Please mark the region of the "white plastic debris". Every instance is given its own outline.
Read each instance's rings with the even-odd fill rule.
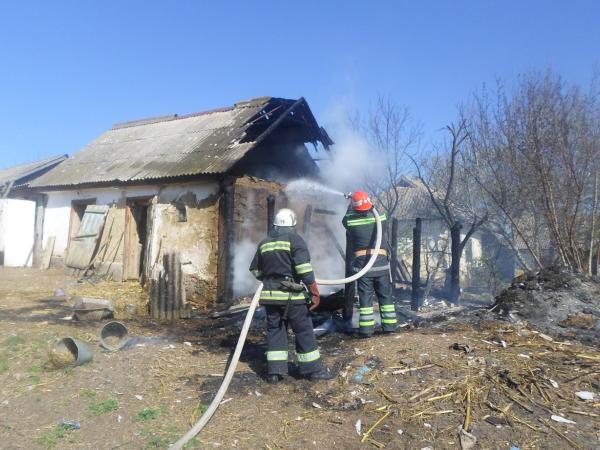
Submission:
[[[459,435],[461,447],[462,450],[469,450],[475,447],[475,446],[477,439],[474,435],[466,431],[461,427],[459,427]]]
[[[362,423],[360,419],[358,419],[355,424],[355,429],[358,435],[360,436],[361,434]]]
[[[561,416],[553,415],[551,417],[552,421],[553,420],[560,423],[571,424],[575,424],[577,423],[573,421],[565,418]]]
[[[398,429],[397,432],[400,436],[401,435],[403,434],[403,430],[402,429]]]
[[[425,426],[423,427],[430,428],[432,427],[432,425],[428,423],[424,423],[423,425]]]
[[[312,402],[312,406],[318,409],[322,409],[322,407],[318,404],[316,402]]]
[[[143,401],[143,396],[141,395],[135,395],[135,397],[136,399],[141,401],[142,399]]]
[[[258,391],[256,389],[254,392],[256,396],[260,397],[261,396],[263,395]]]
[[[582,400],[586,400],[584,401],[590,400],[594,400],[594,399],[596,396],[596,394],[592,392],[586,391],[578,391],[580,392],[576,392],[575,395]]]
[[[559,388],[559,384],[554,380],[552,379],[548,379],[548,380],[553,387],[557,389]]]
[[[118,423],[121,423],[123,421],[123,417],[124,416],[118,415],[117,419]]]
[[[505,348],[507,348],[507,343],[503,340],[500,341],[502,347]]]
[[[524,354],[519,354],[516,356],[521,357],[526,359],[530,359],[532,358],[528,355]]]
[[[354,348],[354,351],[357,356],[359,356],[363,354],[364,352],[357,348]]]
[[[187,341],[184,341],[184,345],[187,346],[192,347],[192,343]]]

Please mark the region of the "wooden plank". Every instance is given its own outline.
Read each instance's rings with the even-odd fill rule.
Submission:
[[[167,295],[166,284],[166,275],[164,270],[159,273],[159,317],[162,319],[166,318],[166,299]]]
[[[219,203],[219,239],[217,269],[217,277],[218,303],[226,303],[232,300],[233,296],[233,254],[235,243],[235,222],[234,218],[235,208],[235,178],[226,178],[221,183],[221,197]]]
[[[40,268],[44,269],[48,269],[49,267],[55,244],[55,236],[49,236],[46,240],[46,244],[42,251],[41,259]]]
[[[391,249],[391,267],[392,279],[393,287],[399,280],[398,276],[399,272],[398,256],[397,252],[398,248],[398,218],[393,218],[392,222],[392,226]]]
[[[173,265],[174,259],[174,253],[168,253],[165,257],[166,278],[167,282],[167,289],[166,318],[173,321],[174,315],[174,311],[173,313],[174,305],[174,281],[173,283],[174,269]]]
[[[108,205],[88,205],[86,209],[77,234],[73,239],[68,254],[65,266],[80,269],[86,269],[89,265],[96,250],[97,245],[104,226],[108,210]]]
[[[411,306],[411,311],[418,311],[420,304],[420,274],[421,250],[422,222],[420,218],[417,218],[415,227],[413,229],[413,251],[412,274]]]
[[[185,282],[185,278],[184,273],[185,272],[181,271],[180,276],[180,301],[181,303],[180,318],[190,318],[190,313],[191,311],[187,304],[186,297]]]
[[[151,306],[150,311],[151,309],[151,318],[156,319],[160,317],[159,312],[159,300],[158,285],[158,281],[154,279],[151,279],[150,296]]]
[[[37,268],[44,268],[42,262],[42,252],[43,227],[45,208],[45,195],[40,195],[35,198],[36,204],[35,224],[34,231],[34,238],[33,261],[33,266]]]

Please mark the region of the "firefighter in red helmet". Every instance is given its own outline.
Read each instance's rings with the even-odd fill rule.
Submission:
[[[392,296],[392,288],[390,279],[389,252],[389,246],[387,236],[386,218],[385,214],[380,214],[382,225],[382,238],[376,261],[368,273],[357,281],[357,286],[360,304],[359,313],[359,336],[366,337],[373,335],[375,326],[373,303],[373,299],[376,295],[378,301],[383,332],[394,332],[397,328],[397,322],[395,306]],[[347,231],[350,240],[354,258],[352,267],[355,272],[360,271],[367,263],[375,251],[375,245],[377,237],[376,220],[373,211],[373,205],[367,193],[358,191],[351,195],[351,203],[343,220],[343,224]]]

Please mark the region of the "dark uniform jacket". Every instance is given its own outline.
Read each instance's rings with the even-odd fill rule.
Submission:
[[[352,267],[357,271],[364,267],[371,257],[371,253],[359,256],[356,256],[356,252],[361,252],[368,251],[375,248],[377,235],[376,226],[376,220],[372,210],[361,212],[355,211],[350,207],[343,219],[342,223],[347,230],[352,244],[352,250],[355,255]],[[387,270],[389,266],[388,260],[389,248],[387,235],[386,214],[380,214],[382,229],[381,251],[369,273]]]
[[[298,292],[282,286],[281,281],[290,280],[298,283],[302,282],[307,286],[315,282],[315,278],[312,266],[310,262],[310,255],[305,241],[292,228],[282,227],[274,230],[272,234],[259,243],[257,250],[250,267],[250,271],[254,274],[256,278],[262,281],[264,285],[260,298],[260,304],[271,304],[284,305],[289,301],[293,303],[307,303],[308,293],[304,290]]]

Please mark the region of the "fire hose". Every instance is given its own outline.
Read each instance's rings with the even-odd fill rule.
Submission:
[[[235,372],[250,326],[255,311],[263,288],[263,283],[260,283],[253,297],[244,321],[241,332],[232,357],[222,383],[213,400],[207,409],[194,426],[188,432],[169,448],[173,450],[180,450],[203,429],[219,406],[227,390]],[[364,276],[371,268],[374,264],[380,250],[382,238],[382,229],[381,220],[379,215],[375,208],[372,209],[376,220],[376,230],[377,234],[375,248],[370,258],[365,267],[355,274],[347,278],[330,280],[316,280],[317,284],[324,285],[336,285],[350,283]]]
[[[317,279],[316,283],[320,285],[337,285],[350,283],[364,276],[373,266],[376,260],[381,247],[382,237],[382,228],[380,216],[374,207],[372,210],[376,220],[376,234],[377,232],[375,247],[367,264],[357,273],[349,277],[341,279],[325,280]]]

